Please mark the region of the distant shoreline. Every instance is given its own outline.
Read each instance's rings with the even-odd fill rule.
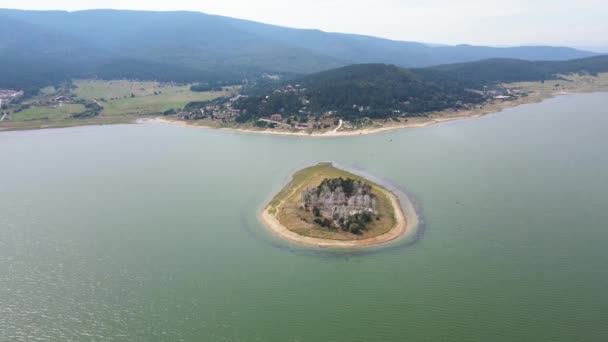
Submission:
[[[159,117],[144,119],[139,119],[137,123],[155,122],[186,127],[213,129],[217,130],[266,135],[290,136],[305,137],[349,137],[379,133],[409,128],[416,128],[425,127],[441,123],[465,119],[477,118],[491,114],[499,113],[506,109],[515,107],[526,104],[540,103],[546,100],[559,96],[598,92],[608,92],[608,89],[586,90],[558,90],[548,93],[535,93],[525,97],[518,98],[514,100],[487,103],[479,108],[467,110],[462,110],[454,112],[445,111],[435,112],[423,117],[411,117],[405,122],[367,129],[317,132],[270,130],[261,130],[233,127],[213,127],[208,125],[181,120],[164,117]]]
[[[291,242],[306,246],[326,248],[347,248],[366,247],[384,244],[409,236],[419,224],[419,219],[413,204],[408,198],[404,197],[402,202],[398,196],[390,190],[385,188],[378,188],[381,192],[388,197],[393,208],[395,219],[395,225],[387,232],[381,235],[359,240],[341,240],[306,236],[295,232],[289,229],[279,222],[279,219],[270,211],[274,208],[276,210],[282,206],[285,199],[282,199],[278,204],[274,205],[270,203],[259,213],[258,218],[268,230],[269,232],[278,237]],[[294,173],[289,177],[292,181]]]
[[[552,80],[543,82],[525,82],[506,84],[502,85],[507,88],[525,90],[529,95],[511,100],[493,100],[476,108],[456,111],[448,110],[430,113],[425,116],[401,118],[401,122],[388,121],[380,123],[376,122],[376,127],[372,127],[352,130],[337,127],[333,127],[323,132],[295,131],[264,129],[258,129],[251,127],[218,127],[218,122],[198,121],[186,121],[157,114],[129,114],[114,116],[102,116],[91,119],[76,119],[60,121],[47,122],[43,120],[13,122],[6,119],[0,123],[0,132],[61,128],[118,124],[149,123],[161,123],[188,127],[213,129],[251,134],[304,137],[348,137],[379,133],[408,128],[414,128],[425,127],[440,123],[464,119],[478,118],[490,114],[498,113],[506,109],[525,104],[538,103],[554,97],[573,94],[608,92],[608,73],[603,73],[598,76],[571,76],[571,79]]]

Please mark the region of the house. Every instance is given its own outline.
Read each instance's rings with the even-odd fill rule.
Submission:
[[[10,103],[12,101],[16,100],[24,95],[24,91],[18,91],[7,89],[0,89],[0,99],[4,100],[6,103]]]
[[[237,96],[230,99],[230,100],[228,101],[233,102],[237,101],[242,98],[248,98],[248,96],[246,95],[237,95]]]
[[[66,96],[59,96],[53,99],[56,102],[61,102],[70,101],[70,98]]]
[[[281,121],[282,119],[282,115],[280,114],[275,114],[271,115],[270,119],[274,121]]]

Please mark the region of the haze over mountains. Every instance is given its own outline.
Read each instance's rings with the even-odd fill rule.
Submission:
[[[563,60],[594,56],[596,53],[563,47],[534,46],[502,48],[463,45],[455,46],[431,46],[423,43],[394,41],[375,37],[288,28],[195,12],[152,12],[113,10],[93,10],[76,12],[0,10],[0,71],[3,75],[0,86],[25,87],[29,85],[56,81],[68,77],[132,78],[168,81],[239,81],[247,77],[258,77],[263,74],[277,74],[294,75],[311,73],[357,63],[384,63],[407,67],[416,67],[472,61],[490,58],[509,58],[531,60]]]

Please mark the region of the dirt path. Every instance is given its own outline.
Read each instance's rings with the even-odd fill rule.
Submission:
[[[343,120],[341,119],[340,118],[338,127],[333,130],[332,133],[337,133],[340,128],[341,128],[343,124]]]

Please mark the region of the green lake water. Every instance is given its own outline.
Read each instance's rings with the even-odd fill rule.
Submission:
[[[495,115],[420,128],[347,138],[312,138],[265,136],[156,124],[107,126],[0,133],[0,341],[573,341],[608,341],[608,93],[558,97],[539,104],[520,106]],[[416,203],[423,221],[416,238],[392,247],[352,252],[298,247],[269,235],[255,215],[295,169],[321,161],[334,161],[378,177],[407,192]]]

